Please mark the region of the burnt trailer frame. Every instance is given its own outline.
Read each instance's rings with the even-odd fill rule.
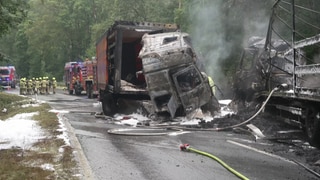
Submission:
[[[320,47],[320,38],[319,29],[311,30],[316,27],[320,27],[319,23],[315,25],[301,19],[309,17],[320,18],[320,12],[311,9],[311,7],[305,7],[309,3],[301,4],[296,4],[298,1],[293,0],[289,1],[278,0],[274,5],[270,20],[266,38],[252,38],[256,40],[250,41],[248,48],[245,49],[244,54],[250,52],[255,55],[251,59],[244,55],[240,61],[240,66],[238,70],[235,85],[235,93],[237,101],[252,101],[256,100],[260,101],[264,99],[268,96],[272,89],[282,84],[288,84],[288,89],[274,92],[267,105],[270,107],[275,107],[278,111],[280,115],[287,119],[290,123],[298,126],[305,130],[310,143],[315,146],[320,146],[320,67],[319,60],[315,59],[314,54],[310,54],[310,49],[315,49]],[[301,30],[308,27],[305,26],[310,26],[309,34],[302,34]],[[251,64],[250,68],[245,69],[243,64]],[[255,79],[246,79],[246,77],[255,77]],[[241,84],[244,80],[247,84]],[[251,62],[245,63],[246,59]],[[309,54],[305,53],[307,49]],[[300,20],[300,24],[296,23]]]

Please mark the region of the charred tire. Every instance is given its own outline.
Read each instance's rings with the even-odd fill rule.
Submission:
[[[308,137],[309,142],[312,146],[319,147],[320,147],[320,112],[314,108],[313,107],[307,109],[307,118],[305,123],[306,133]]]
[[[204,112],[210,112],[213,117],[216,111],[217,113],[220,109],[220,106],[218,101],[215,96],[211,96],[211,97],[208,103],[202,106],[201,105],[201,110]]]
[[[112,94],[106,94],[103,99],[102,104],[103,113],[108,116],[112,116],[116,113],[117,109],[116,101],[114,97],[113,98]]]
[[[89,99],[93,98],[93,93],[92,84],[88,84],[86,88],[87,92],[86,90],[87,94],[87,96]]]

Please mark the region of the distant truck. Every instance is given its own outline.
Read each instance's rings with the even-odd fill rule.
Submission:
[[[0,66],[0,83],[2,87],[7,89],[8,88],[15,88],[16,86],[16,71],[14,66]]]
[[[189,34],[179,32],[177,24],[169,24],[142,22],[138,22],[116,21],[103,35],[97,42],[96,47],[96,54],[98,66],[98,78],[99,100],[101,101],[104,114],[111,116],[118,112],[118,99],[150,101],[152,105],[152,109],[153,113],[174,117],[178,116],[185,115],[199,108],[210,111],[212,114],[219,109],[219,105],[210,88],[207,77],[201,73],[196,65],[197,57],[191,45]]]
[[[295,18],[303,15],[307,19],[319,19],[319,12],[311,9],[308,5],[313,4],[306,1],[301,1],[301,4],[294,4],[295,0],[290,3],[286,1],[278,0],[274,5],[266,37],[254,37],[250,38],[248,45],[244,50],[236,74],[234,83],[235,101],[238,106],[246,109],[251,104],[264,101],[275,88],[279,90],[273,93],[267,104],[268,109],[272,109],[274,114],[276,113],[282,117],[289,123],[304,129],[311,145],[320,147],[320,59],[319,53],[320,35],[318,29],[312,33],[302,35],[302,30],[309,30],[303,32],[313,32],[313,26],[320,26],[319,22],[310,27],[303,23],[303,25],[296,24]],[[290,6],[291,11],[289,17],[287,11],[281,6]],[[303,11],[293,11],[297,8]],[[291,24],[293,26],[283,26],[285,25]],[[298,12],[302,14],[294,14]],[[282,28],[287,27],[287,29]]]
[[[97,83],[97,62],[94,57],[92,60],[87,59],[83,62],[69,62],[65,63],[64,72],[64,80],[69,94],[73,94],[80,95],[84,93],[90,98],[96,97],[98,96]]]

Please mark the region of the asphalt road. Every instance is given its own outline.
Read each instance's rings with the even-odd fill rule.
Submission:
[[[188,152],[180,151],[179,146],[187,142],[191,147],[211,154],[219,158],[233,169],[250,179],[262,180],[283,179],[317,179],[314,175],[310,173],[290,160],[272,153],[263,150],[273,148],[273,143],[266,141],[255,141],[252,135],[227,131],[220,132],[210,131],[190,131],[177,134],[154,136],[127,136],[110,134],[106,131],[116,128],[128,128],[128,126],[118,125],[114,124],[114,121],[95,117],[92,113],[101,111],[100,104],[94,99],[88,99],[84,96],[69,95],[63,92],[59,92],[54,95],[40,95],[34,98],[46,101],[51,105],[53,109],[67,111],[66,113],[60,113],[67,125],[72,144],[77,152],[76,154],[80,167],[83,168],[83,179],[93,179],[100,180],[111,179],[164,180],[199,179],[204,180],[208,179],[229,180],[239,178],[233,174],[216,161],[208,157],[192,152]],[[11,90],[13,94],[15,90]]]

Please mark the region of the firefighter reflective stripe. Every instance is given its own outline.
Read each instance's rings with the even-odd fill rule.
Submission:
[[[215,95],[215,90],[214,83],[213,79],[209,76],[208,77],[209,84],[211,88],[214,95]]]

